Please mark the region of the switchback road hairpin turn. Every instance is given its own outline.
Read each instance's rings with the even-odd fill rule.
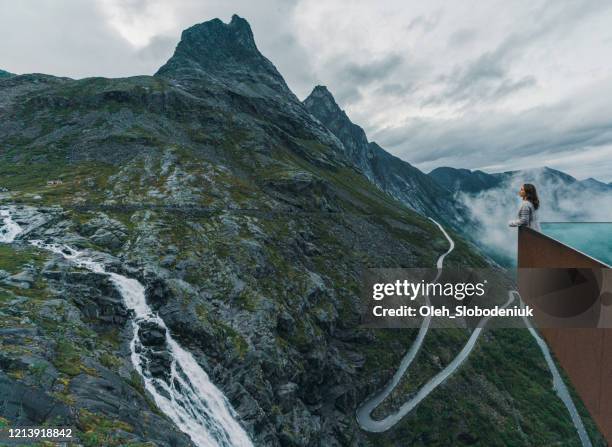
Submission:
[[[418,334],[413,344],[403,358],[398,369],[386,386],[379,392],[368,398],[356,411],[356,419],[361,428],[370,432],[383,432],[389,430],[421,403],[426,397],[454,373],[467,358],[472,351],[482,331],[490,317],[486,317],[473,332],[457,356],[443,369],[434,376],[413,395],[395,412],[379,420],[375,420],[371,417],[371,413],[391,394],[416,357],[422,345],[430,325],[431,317],[423,318]],[[546,343],[532,326],[528,319],[523,316],[525,324],[541,350],[553,378],[553,388],[566,407],[577,432],[583,447],[592,447],[591,443],[579,414],[566,386],[561,377]],[[455,245],[453,240],[439,223],[429,218],[440,229],[450,245],[449,249],[439,257],[436,263],[438,270],[434,282],[438,280],[441,274],[445,257],[453,251]],[[520,295],[515,291],[509,291],[507,300],[503,307],[507,306],[516,299],[520,300]],[[429,301],[425,297],[427,306]]]

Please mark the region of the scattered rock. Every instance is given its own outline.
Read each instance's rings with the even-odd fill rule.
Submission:
[[[157,347],[165,345],[166,341],[166,330],[153,321],[146,321],[139,324],[138,335],[140,340],[144,346],[153,346]]]

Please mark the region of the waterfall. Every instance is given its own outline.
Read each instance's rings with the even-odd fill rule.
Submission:
[[[11,218],[10,211],[5,209],[0,209],[0,218],[2,218],[3,225],[0,229],[0,243],[9,243],[13,242],[15,238],[22,230],[20,226]]]
[[[130,345],[132,363],[135,369],[143,378],[146,390],[152,395],[156,404],[181,430],[189,435],[195,444],[201,447],[241,447],[253,446],[245,431],[236,420],[236,414],[223,394],[210,380],[206,372],[200,367],[191,354],[182,348],[173,338],[163,320],[146,303],[144,286],[136,280],[113,272],[106,272],[104,265],[91,259],[83,253],[65,245],[43,243],[39,240],[31,240],[31,245],[59,254],[76,265],[94,272],[106,274],[123,297],[126,307],[135,313],[132,321],[133,335]],[[152,331],[160,336],[152,340],[146,335]]]
[[[66,245],[44,242],[40,240],[30,240],[33,246],[59,254],[79,267],[98,273],[105,274],[123,297],[126,307],[134,312],[132,323],[133,335],[130,343],[131,359],[134,368],[144,380],[145,388],[153,397],[157,407],[177,425],[180,430],[187,434],[198,447],[253,447],[246,432],[236,420],[236,413],[221,391],[211,382],[206,372],[201,368],[192,355],[180,346],[173,338],[164,322],[147,304],[144,286],[138,281],[113,272],[107,272],[103,264],[94,260],[84,253]],[[0,228],[0,243],[12,243],[22,229],[12,218],[9,210],[1,209],[0,214],[3,224]]]

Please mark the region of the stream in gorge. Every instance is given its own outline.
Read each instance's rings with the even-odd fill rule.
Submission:
[[[193,356],[175,341],[163,320],[146,303],[145,288],[140,282],[117,273],[107,271],[102,263],[95,261],[83,251],[79,251],[64,244],[46,243],[40,240],[29,240],[30,244],[38,248],[49,251],[61,256],[76,266],[93,272],[107,275],[122,296],[126,307],[133,312],[132,326],[133,334],[130,344],[131,358],[132,365],[142,378],[146,389],[152,396],[158,408],[175,423],[180,430],[189,435],[194,443],[199,447],[253,447],[246,432],[236,420],[237,415],[224,395],[210,380],[208,374],[202,369]],[[9,209],[1,209],[0,216],[4,224],[0,229],[0,243],[12,243],[22,231],[21,227],[13,220]]]

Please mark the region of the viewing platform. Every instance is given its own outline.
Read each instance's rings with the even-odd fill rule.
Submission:
[[[524,300],[534,307],[537,323],[544,322],[539,329],[606,439],[612,446],[612,269],[612,223],[563,223],[551,222],[542,224],[542,233],[523,227],[518,228],[518,279],[520,292]]]

